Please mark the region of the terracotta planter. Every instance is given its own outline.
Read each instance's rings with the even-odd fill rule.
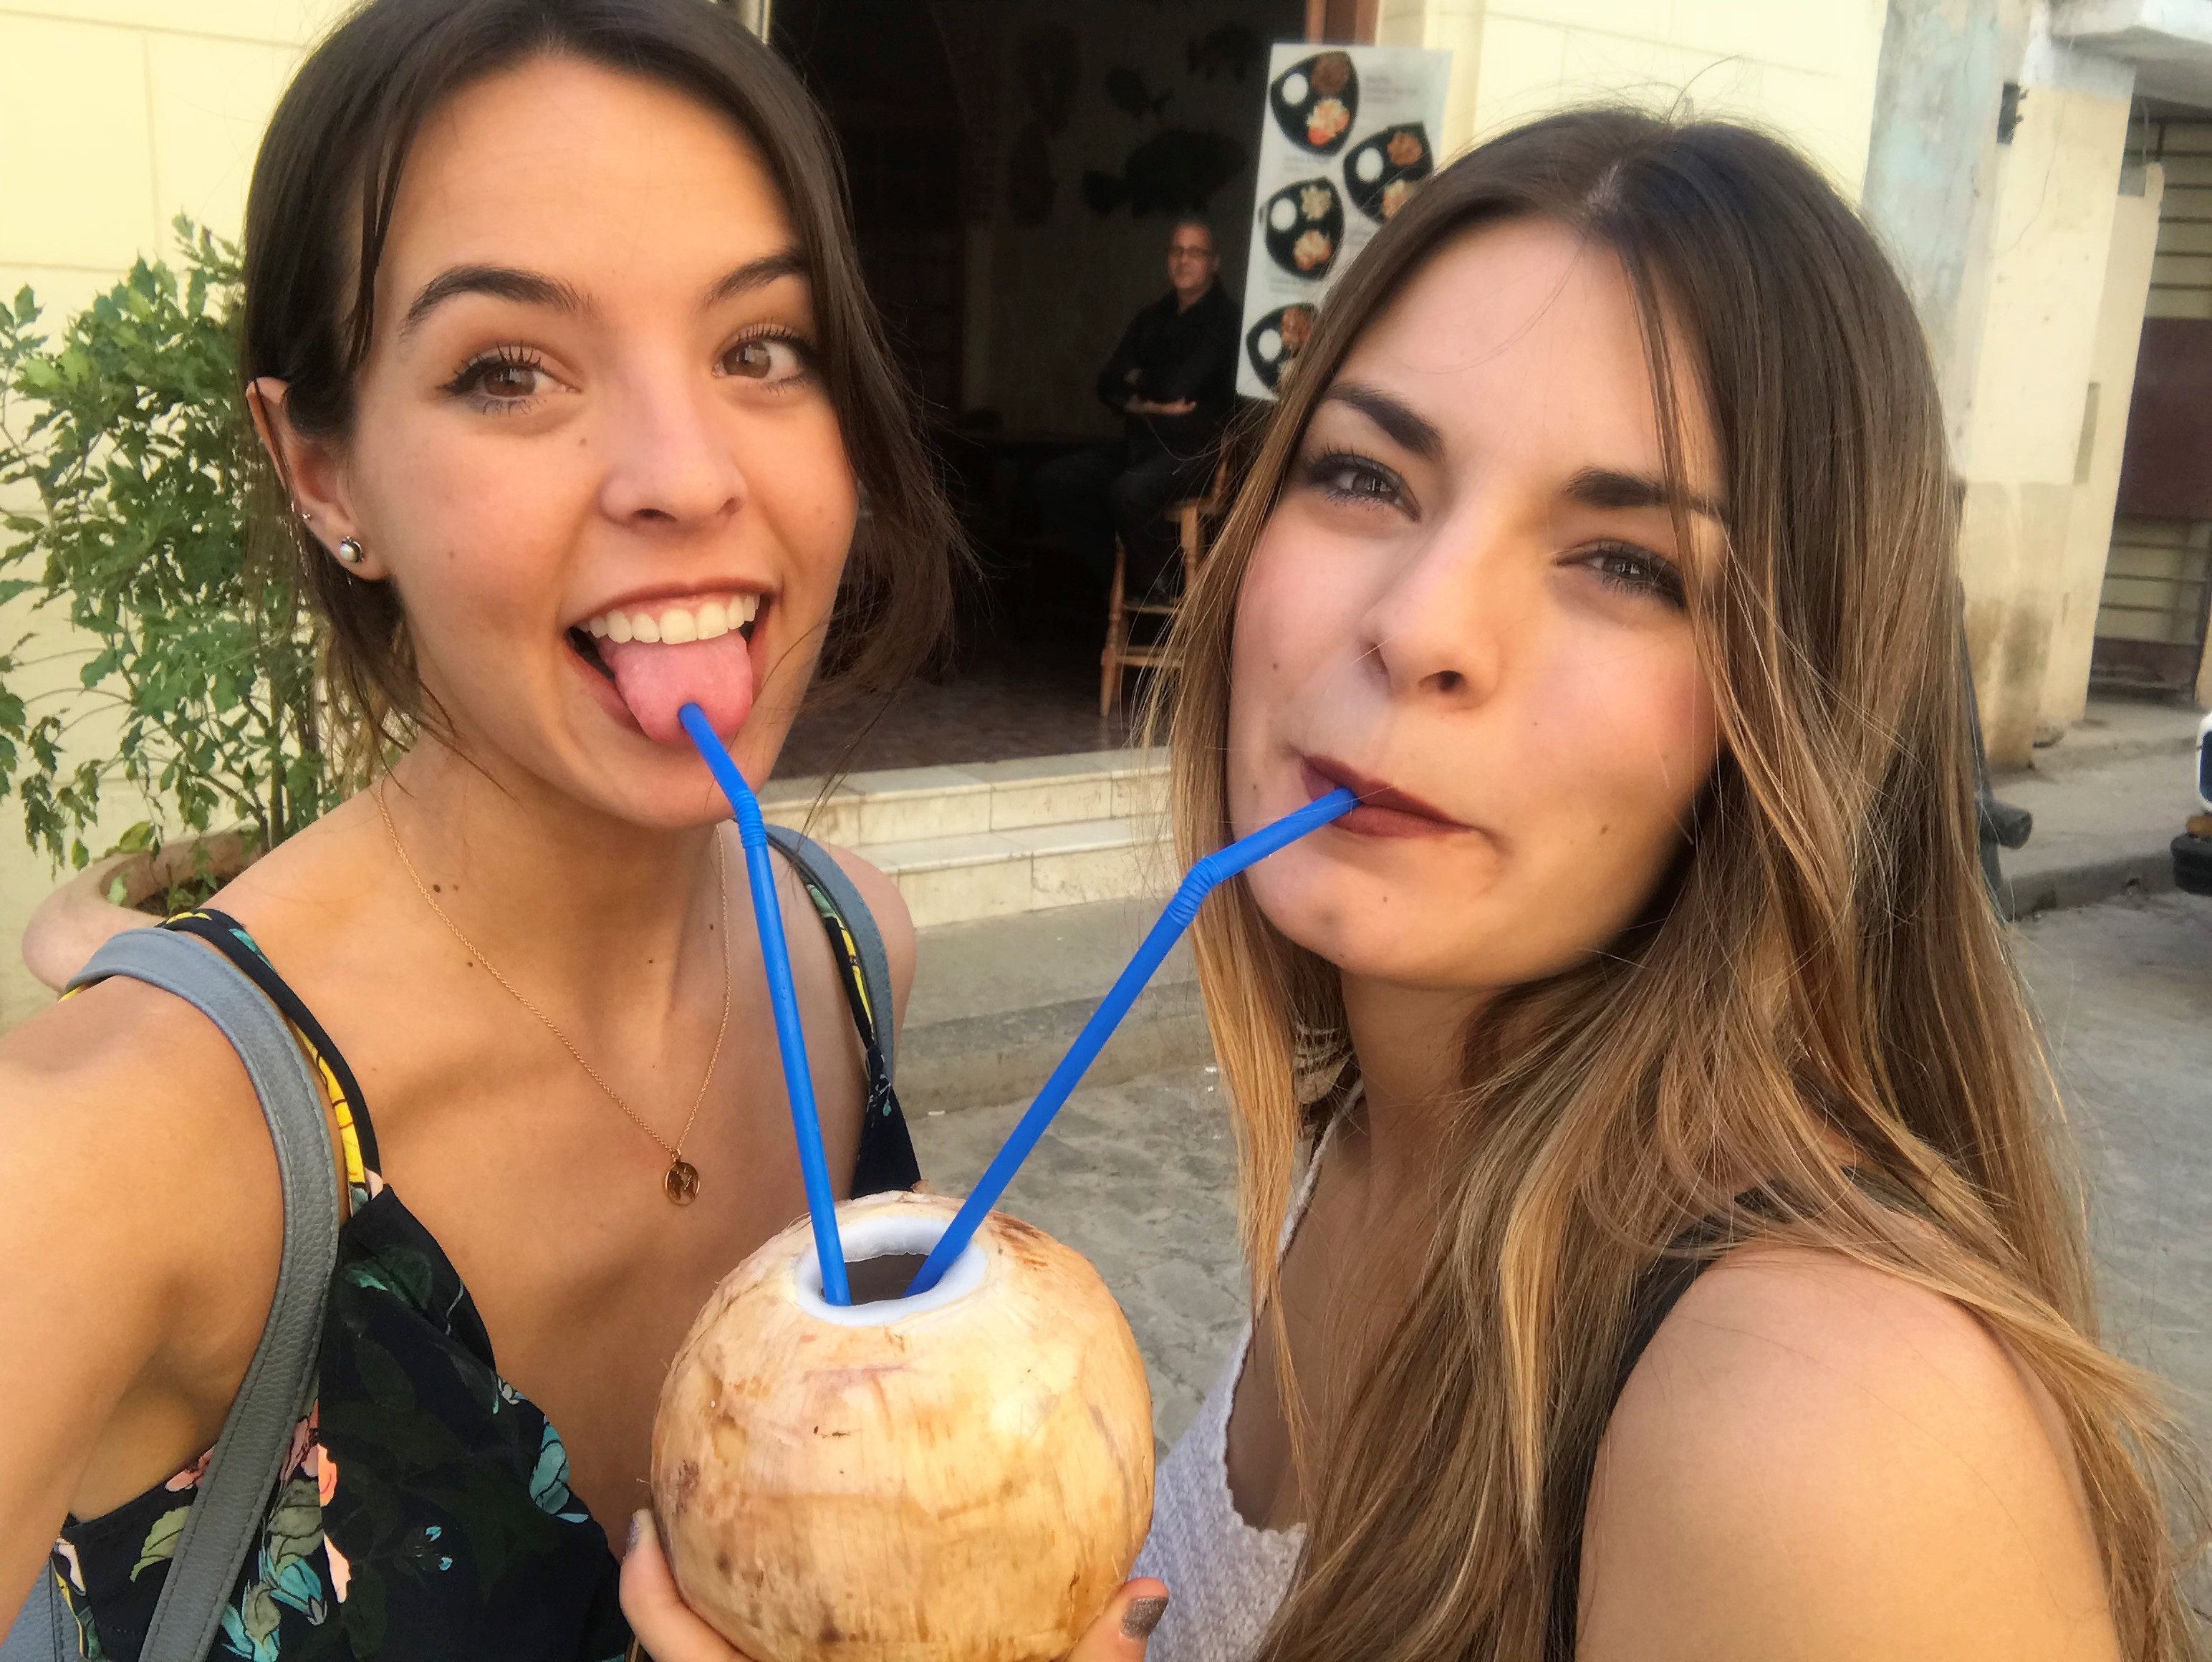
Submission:
[[[40,982],[58,993],[106,940],[128,929],[149,926],[158,920],[137,908],[137,903],[191,877],[197,869],[196,851],[204,846],[216,877],[228,881],[257,858],[244,831],[234,831],[169,843],[156,853],[125,852],[94,862],[51,893],[33,913],[23,932],[21,956]],[[123,904],[108,898],[118,878],[122,880]]]

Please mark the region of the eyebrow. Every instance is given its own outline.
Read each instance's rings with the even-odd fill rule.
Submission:
[[[1614,469],[1584,468],[1570,480],[1564,493],[1567,499],[1585,507],[1600,509],[1675,508],[1720,521],[1724,518],[1721,507],[1711,499],[1694,491],[1670,490],[1664,481],[1655,477]]]
[[[586,310],[586,302],[580,291],[564,282],[521,269],[487,265],[466,265],[450,268],[429,280],[416,295],[402,321],[400,333],[403,337],[415,330],[430,313],[447,301],[465,295],[479,294],[574,314]]]
[[[1444,441],[1439,429],[1395,397],[1369,384],[1354,380],[1338,380],[1325,392],[1322,401],[1340,403],[1364,415],[1400,446],[1428,461],[1441,460]]]
[[[584,294],[567,282],[523,269],[489,265],[468,265],[450,268],[427,282],[410,306],[400,327],[403,336],[415,330],[428,314],[444,302],[464,295],[483,295],[576,315],[591,309]],[[710,306],[750,293],[787,276],[804,276],[807,266],[801,251],[789,247],[744,263],[721,277],[707,290],[706,303]]]
[[[1697,492],[1671,490],[1661,478],[1620,469],[1587,467],[1574,474],[1563,493],[1568,500],[1595,509],[1672,508],[1678,503],[1685,511],[1720,521],[1725,517],[1718,502]],[[1365,382],[1340,380],[1326,392],[1322,402],[1339,402],[1364,415],[1395,441],[1425,460],[1442,460],[1444,441],[1437,427],[1393,395]]]
[[[802,250],[792,246],[743,264],[718,281],[708,292],[708,304],[716,304],[756,290],[785,277],[805,277],[808,269]]]

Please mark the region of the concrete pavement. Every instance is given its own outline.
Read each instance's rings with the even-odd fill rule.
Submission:
[[[2171,1381],[2198,1434],[2212,1446],[2212,900],[2172,893],[2051,913],[2015,927],[2018,958],[2036,997],[2064,1082],[2090,1187],[2092,1219],[2109,1342]],[[1170,1442],[1189,1422],[1244,1317],[1246,1284],[1236,1245],[1234,1148],[1215,1073],[1193,1063],[1079,1090],[1015,1182],[1008,1208],[1079,1249],[1097,1265],[1127,1309],[1152,1373],[1157,1434]],[[964,1193],[1026,1104],[1019,1099],[987,1107],[915,1113],[914,1133],[924,1170],[942,1190]]]
[[[2014,927],[2016,959],[2033,992],[2062,1083],[2087,1183],[2108,1343],[2170,1381],[2204,1446],[2212,1451],[2212,898],[2172,892],[2046,914]]]
[[[1156,1433],[1165,1447],[1190,1423],[1247,1309],[1247,1284],[1236,1240],[1235,1147],[1213,1070],[1189,1064],[1076,1092],[1017,1177],[1003,1205],[1086,1255],[1105,1277],[1132,1323],[1151,1376]],[[915,1114],[910,1123],[923,1172],[942,1191],[965,1194],[1027,1105],[1025,1098],[992,1106]]]
[[[2036,751],[2034,769],[1997,776],[1992,782],[1995,795],[2035,815],[2034,831],[2026,848],[2002,855],[2010,916],[2024,916],[2056,908],[2092,904],[2121,892],[2157,893],[2173,886],[2169,843],[2196,806],[2187,756],[2194,742],[2198,712],[2179,704],[2106,698],[2093,701],[2087,716],[2057,743]]]

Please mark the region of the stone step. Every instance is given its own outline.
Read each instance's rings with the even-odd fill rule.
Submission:
[[[891,770],[846,776],[826,791],[822,778],[772,779],[761,794],[765,818],[829,842],[855,848],[1080,823],[1158,816],[1163,811],[1164,780],[1163,752],[1117,750],[969,764]]]
[[[1124,750],[963,765],[896,770],[848,776],[827,789],[820,779],[773,780],[762,796],[767,819],[854,850],[893,878],[906,898],[917,928],[927,928],[1168,892],[1172,876],[1166,838],[1162,753]]]
[[[1105,901],[1166,894],[1172,886],[1168,849],[1158,834],[1163,822],[1151,817],[1088,820],[891,842],[857,843],[854,851],[894,879],[905,898],[917,928],[1005,916]]]

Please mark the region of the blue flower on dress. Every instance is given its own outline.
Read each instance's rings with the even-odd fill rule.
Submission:
[[[315,1560],[323,1541],[321,1501],[316,1476],[293,1476],[281,1490],[266,1522],[252,1579],[234,1606],[224,1610],[221,1630],[229,1654],[249,1662],[278,1662],[277,1637],[283,1606],[304,1614],[312,1626],[323,1623],[332,1602]]]
[[[588,1522],[588,1514],[574,1504],[569,1488],[570,1466],[562,1441],[550,1420],[544,1422],[539,1452],[531,1481],[531,1496],[540,1509],[561,1520],[574,1523]]]

